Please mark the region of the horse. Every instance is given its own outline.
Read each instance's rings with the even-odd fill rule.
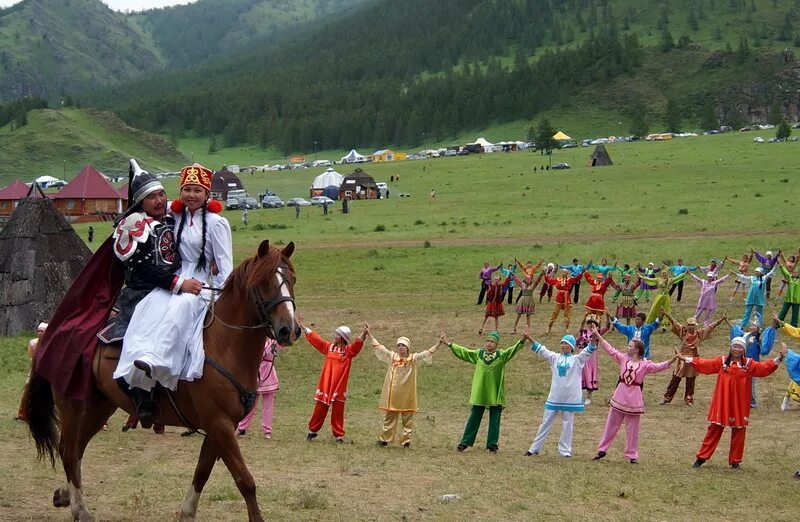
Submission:
[[[302,334],[294,316],[294,269],[290,259],[295,247],[293,241],[279,251],[266,240],[260,244],[256,255],[245,260],[233,270],[215,303],[210,306],[205,318],[203,337],[206,360],[202,378],[189,382],[181,381],[174,393],[159,387],[155,423],[204,431],[206,436],[201,448],[192,483],[180,507],[180,521],[194,521],[200,496],[216,461],[222,458],[245,501],[249,521],[263,521],[257,502],[255,482],[242,456],[235,433],[235,428],[254,403],[258,372],[267,336],[284,345],[291,345]],[[95,520],[84,502],[81,481],[81,464],[87,444],[119,407],[129,413],[136,411],[134,403],[120,388],[112,376],[119,359],[120,347],[100,343],[95,352],[92,367],[96,382],[94,401],[76,401],[60,395],[45,378],[33,371],[28,389],[23,400],[31,434],[36,444],[38,461],[47,457],[55,468],[56,449],[63,465],[68,484],[55,490],[52,503],[57,507],[70,507],[73,519],[81,522]]]

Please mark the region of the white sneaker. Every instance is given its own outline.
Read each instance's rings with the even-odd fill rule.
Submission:
[[[584,402],[585,407],[586,406],[591,405],[591,398],[589,398],[587,397]]]
[[[786,411],[788,410],[789,402],[789,398],[788,396],[784,396],[780,409],[782,411]]]

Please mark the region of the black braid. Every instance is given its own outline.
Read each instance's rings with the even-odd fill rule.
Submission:
[[[182,232],[184,228],[185,223],[187,219],[187,214],[185,206],[182,211],[181,218],[181,222],[178,229],[176,236],[175,249],[179,256],[180,254],[180,247]]]
[[[208,205],[204,204],[202,210],[202,241],[199,258],[197,266],[199,270],[204,271],[206,262],[205,248],[206,244],[206,229],[207,225],[206,222],[207,206]]]

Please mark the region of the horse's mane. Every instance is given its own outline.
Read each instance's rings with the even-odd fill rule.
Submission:
[[[234,288],[240,290],[245,291],[251,288],[259,286],[267,281],[275,272],[280,264],[286,264],[293,273],[294,269],[290,259],[285,257],[280,250],[274,247],[270,246],[267,255],[260,257],[257,255],[250,257],[241,262],[231,273],[220,296],[230,293]]]

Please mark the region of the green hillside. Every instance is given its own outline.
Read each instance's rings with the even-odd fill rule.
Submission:
[[[56,101],[68,93],[78,93],[87,88],[125,81],[161,67],[166,63],[145,33],[123,15],[113,11],[97,0],[25,0],[19,4],[0,11],[0,101],[31,95],[36,95]]]
[[[347,8],[365,0],[200,0],[193,4],[129,14],[113,11],[99,0],[24,0],[18,4],[0,11],[0,102],[34,94],[57,103],[67,94],[77,95],[88,89],[117,84],[166,68],[187,66],[255,44],[266,45],[265,38],[308,21],[345,12]]]
[[[301,29],[269,46],[187,71],[148,78],[146,89],[135,83],[98,94],[92,101],[117,112],[132,125],[155,131],[217,139],[222,147],[244,145],[279,148],[284,154],[312,149],[346,149],[351,147],[416,146],[429,141],[444,142],[497,125],[527,125],[546,112],[594,107],[611,113],[620,122],[636,114],[658,130],[698,129],[786,119],[797,121],[800,83],[793,71],[798,65],[794,52],[799,32],[793,28],[798,15],[794,1],[651,0],[647,2],[600,0],[531,0],[512,2],[497,0],[410,0],[401,4],[384,0],[364,4],[348,18],[321,22],[313,29]],[[664,116],[669,101],[677,115],[668,125]],[[350,37],[353,27],[358,27],[357,37]]]
[[[127,172],[128,158],[137,158],[145,168],[154,171],[173,171],[190,160],[163,138],[129,127],[113,114],[92,109],[69,109],[53,110],[47,109],[30,111],[27,125],[13,129],[10,124],[0,128],[0,186],[4,186],[14,179],[20,178],[26,181],[45,174],[69,180],[86,164],[91,164],[110,176]]]

